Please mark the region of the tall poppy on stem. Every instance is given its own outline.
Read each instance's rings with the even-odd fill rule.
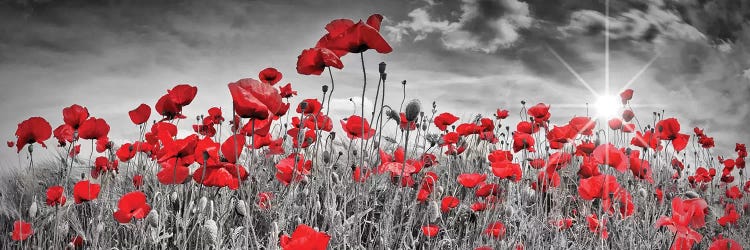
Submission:
[[[23,147],[28,144],[38,143],[46,148],[44,141],[50,138],[52,134],[52,130],[51,126],[44,118],[40,117],[32,117],[24,121],[19,124],[15,134],[17,137],[17,142],[15,143],[17,148],[17,152],[20,152]]]

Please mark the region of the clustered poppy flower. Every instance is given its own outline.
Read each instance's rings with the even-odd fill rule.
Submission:
[[[121,197],[118,203],[118,209],[113,215],[116,221],[120,223],[129,223],[133,219],[143,219],[150,212],[151,208],[146,202],[146,195],[142,192],[138,191],[134,191],[126,194]]]
[[[280,245],[283,250],[308,249],[311,250],[323,250],[327,249],[330,236],[324,232],[320,232],[314,229],[309,226],[304,224],[299,224],[291,236],[285,235],[280,236]]]

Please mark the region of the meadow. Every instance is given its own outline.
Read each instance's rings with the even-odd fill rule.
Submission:
[[[596,115],[564,118],[568,123],[552,124],[555,105],[521,102],[512,107],[498,107],[497,112],[461,120],[458,115],[438,110],[439,103],[404,99],[398,107],[385,105],[384,87],[400,88],[402,83],[388,78],[387,64],[365,65],[367,53],[392,53],[392,48],[379,32],[382,16],[375,14],[363,20],[336,19],[325,26],[326,34],[297,58],[297,73],[329,80],[319,93],[297,93],[291,84],[282,85],[283,74],[271,67],[259,71],[257,79],[245,78],[226,84],[232,107],[214,107],[202,113],[184,114],[182,108],[200,100],[200,89],[189,84],[174,85],[152,105],[134,103],[128,115],[140,136],[118,146],[109,139],[110,127],[105,118],[90,114],[88,108],[75,104],[61,108],[64,123],[54,127],[43,117],[32,116],[18,124],[14,139],[3,150],[15,150],[19,155],[16,167],[4,169],[0,177],[0,227],[7,233],[0,238],[2,249],[483,249],[742,249],[750,246],[749,181],[743,173],[747,151],[744,142],[719,142],[735,144],[733,155],[717,155],[711,131],[681,126],[681,122],[663,111],[636,115],[630,103],[637,90],[627,89],[615,97],[609,110],[617,115],[606,117]],[[361,59],[363,98],[375,100],[374,110],[361,109],[350,117],[329,117],[330,101],[335,94],[335,73],[343,69],[342,56],[355,56]],[[54,151],[56,159],[39,159],[39,151]],[[379,71],[379,79],[367,79],[365,71]],[[300,95],[307,99],[291,104],[288,98]],[[364,92],[368,84],[378,85],[375,93]],[[189,129],[195,133],[177,135],[179,129]],[[347,65],[346,70],[358,71],[360,65]]]

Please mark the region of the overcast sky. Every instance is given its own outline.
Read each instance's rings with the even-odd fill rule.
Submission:
[[[226,84],[247,77],[257,77],[257,72],[266,67],[274,67],[284,73],[283,85],[288,82],[301,94],[292,101],[293,105],[305,98],[321,97],[320,86],[329,82],[327,76],[301,76],[295,72],[296,58],[302,50],[311,47],[325,32],[323,25],[336,18],[365,19],[373,12],[385,15],[382,32],[395,50],[386,56],[367,51],[365,58],[369,73],[368,96],[374,97],[377,63],[388,62],[388,104],[399,106],[401,99],[400,80],[407,80],[407,99],[419,98],[426,108],[435,100],[440,111],[449,111],[466,118],[480,112],[488,115],[499,107],[518,113],[521,100],[552,104],[552,122],[562,124],[574,115],[585,115],[585,109],[572,107],[595,102],[595,96],[568,71],[552,52],[558,53],[599,95],[605,91],[604,0],[428,0],[352,1],[348,0],[266,1],[30,1],[12,0],[0,3],[0,110],[0,139],[13,141],[17,124],[30,116],[43,116],[55,127],[62,123],[62,108],[75,104],[87,106],[92,116],[105,118],[111,126],[110,138],[119,143],[137,138],[137,129],[129,120],[127,112],[143,102],[153,107],[159,97],[176,84],[185,83],[198,86],[197,98],[183,111],[189,118],[202,113],[212,106],[230,107],[231,99]],[[716,139],[717,146],[728,156],[735,142],[750,142],[747,123],[750,118],[750,31],[748,24],[750,1],[717,0],[615,0],[610,8],[611,91],[614,95],[649,63],[653,62],[629,87],[635,90],[634,104],[643,105],[635,110],[642,120],[650,120],[650,112],[665,110],[667,116],[680,118],[684,134],[699,126]],[[357,55],[344,56],[345,69],[333,71],[336,80],[334,121],[352,113],[352,107],[346,99],[361,94],[361,69]],[[15,162],[15,149],[4,148],[0,152],[1,162]],[[180,126],[187,131],[191,118]]]

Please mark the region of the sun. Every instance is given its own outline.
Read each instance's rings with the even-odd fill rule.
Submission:
[[[613,118],[618,116],[618,112],[620,104],[615,96],[609,95],[601,95],[597,97],[595,105],[596,112],[598,117],[609,119]]]

